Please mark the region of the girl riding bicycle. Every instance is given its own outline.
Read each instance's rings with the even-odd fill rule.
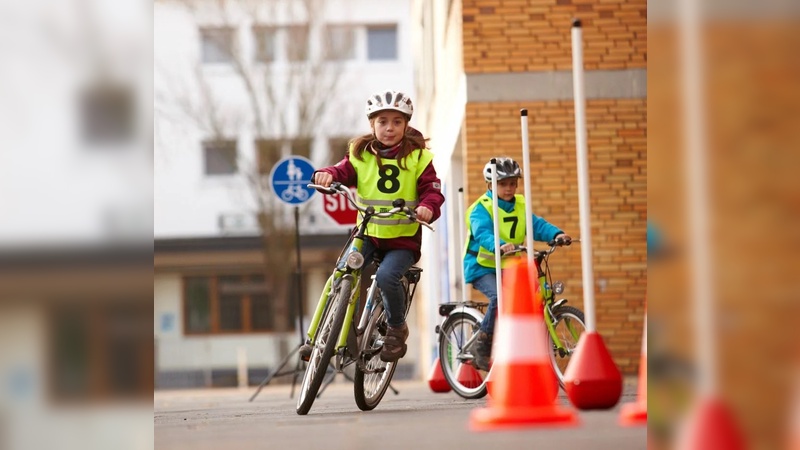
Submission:
[[[485,295],[489,303],[474,349],[475,356],[474,365],[481,370],[489,370],[494,327],[497,310],[497,289],[492,202],[492,163],[488,162],[483,169],[483,175],[488,187],[487,192],[480,197],[468,208],[466,213],[467,231],[468,236],[463,260],[465,281]],[[500,249],[501,254],[515,250],[516,246],[524,243],[526,234],[525,201],[524,196],[516,194],[519,179],[522,175],[518,163],[509,158],[496,158],[499,214]],[[566,243],[571,242],[571,238],[558,228],[540,217],[533,215],[533,240],[546,242],[559,239]]]
[[[430,223],[438,219],[444,198],[441,192],[441,184],[432,163],[433,155],[425,146],[425,141],[421,134],[407,125],[413,114],[412,100],[402,92],[384,91],[370,96],[366,102],[366,113],[372,132],[351,140],[347,155],[336,165],[320,169],[313,174],[313,184],[329,187],[334,180],[348,186],[356,185],[358,203],[362,206],[372,206],[378,211],[391,209],[393,201],[403,198],[406,205],[414,209],[419,220]],[[367,233],[371,238],[364,242],[362,252],[368,264],[378,251],[382,259],[376,274],[377,283],[383,295],[384,308],[387,315],[388,329],[380,357],[383,362],[393,362],[404,356],[407,350],[408,327],[405,320],[405,295],[401,282],[403,275],[421,256],[421,226],[408,218],[399,217],[395,219],[374,219],[368,224]],[[311,353],[312,347],[306,344],[300,348],[301,357],[307,359]]]

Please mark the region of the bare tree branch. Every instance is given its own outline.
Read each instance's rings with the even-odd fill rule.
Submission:
[[[254,32],[260,28],[281,33],[285,60],[273,63],[254,61],[251,54],[245,55],[234,39],[222,32],[213,43],[226,51],[232,72],[240,82],[246,98],[246,105],[234,104],[221,97],[202,62],[198,61],[187,74],[192,80],[178,79],[161,70],[165,88],[154,96],[158,114],[174,122],[180,118],[197,127],[212,140],[228,140],[237,124],[231,114],[237,110],[250,111],[248,122],[256,143],[255,160],[250,161],[240,154],[236,162],[256,209],[256,215],[264,243],[263,248],[266,278],[276,298],[284,298],[288,293],[287,284],[294,266],[287,264],[287,257],[294,254],[294,232],[291,227],[290,208],[286,208],[273,193],[266,176],[272,167],[281,157],[286,146],[308,142],[320,135],[318,123],[328,114],[341,80],[338,51],[350,52],[349,48],[327,49],[312,53],[309,46],[313,37],[326,32],[322,11],[324,7],[322,0],[306,0],[286,2],[241,0],[172,0],[191,14],[200,26],[204,25],[204,17],[214,17],[214,30],[239,30],[243,22],[252,24]],[[290,26],[279,27],[268,22],[284,13],[288,17]],[[275,310],[276,314],[288,315],[290,311]],[[276,302],[275,307],[285,307],[286,303]]]

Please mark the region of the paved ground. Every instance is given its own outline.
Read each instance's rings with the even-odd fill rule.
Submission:
[[[371,412],[361,412],[354,403],[352,384],[340,376],[316,401],[308,416],[298,416],[295,411],[295,398],[289,398],[291,385],[269,385],[251,403],[247,401],[256,390],[223,389],[178,391],[157,391],[154,396],[154,433],[156,449],[349,449],[409,449],[520,448],[609,449],[618,450],[646,448],[644,427],[624,428],[617,424],[619,405],[610,411],[578,412],[578,426],[555,428],[534,427],[519,430],[476,433],[468,430],[469,416],[473,409],[486,406],[487,399],[465,401],[453,393],[439,394],[432,393],[425,382],[395,382],[399,395],[388,392],[379,406]],[[635,397],[635,385],[627,381],[621,403],[633,401]],[[562,392],[559,400],[564,406],[569,405]]]

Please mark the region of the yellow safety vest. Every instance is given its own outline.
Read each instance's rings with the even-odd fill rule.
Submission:
[[[415,150],[405,158],[405,170],[400,167],[398,160],[381,158],[382,169],[378,167],[377,157],[368,151],[362,152],[363,161],[355,157],[354,149],[351,145],[349,159],[357,174],[357,192],[356,201],[361,207],[373,206],[377,212],[387,211],[392,208],[393,201],[401,198],[405,200],[405,205],[414,210],[419,204],[417,188],[417,180],[433,159],[433,153],[426,149]],[[392,238],[416,235],[420,225],[408,218],[402,213],[390,218],[372,218],[367,226],[367,235],[378,238]]]
[[[525,239],[525,229],[526,225],[525,216],[525,200],[522,195],[516,194],[514,208],[511,212],[507,212],[501,208],[498,208],[499,216],[499,223],[500,241],[507,243],[512,243],[516,245],[522,244]],[[469,231],[464,247],[465,251],[464,255],[469,254],[476,257],[477,262],[482,266],[492,268],[496,267],[494,253],[481,246],[477,252],[469,250],[469,241],[473,235],[469,218],[472,212],[478,205],[482,205],[486,209],[493,221],[493,215],[492,198],[485,194],[475,201],[468,209],[465,217],[467,228]],[[501,267],[505,268],[509,260],[503,260]]]

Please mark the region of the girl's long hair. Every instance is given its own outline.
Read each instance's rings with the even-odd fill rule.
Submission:
[[[406,121],[406,128],[404,136],[400,143],[400,149],[396,157],[399,162],[399,166],[403,169],[407,169],[405,162],[406,157],[414,151],[418,149],[425,149],[427,139],[417,130],[409,126]],[[349,141],[348,150],[352,144],[354,150],[354,154],[357,159],[363,161],[363,151],[370,151],[374,145],[378,167],[383,168],[378,150],[382,145],[377,139],[374,134],[370,133],[353,139]]]

